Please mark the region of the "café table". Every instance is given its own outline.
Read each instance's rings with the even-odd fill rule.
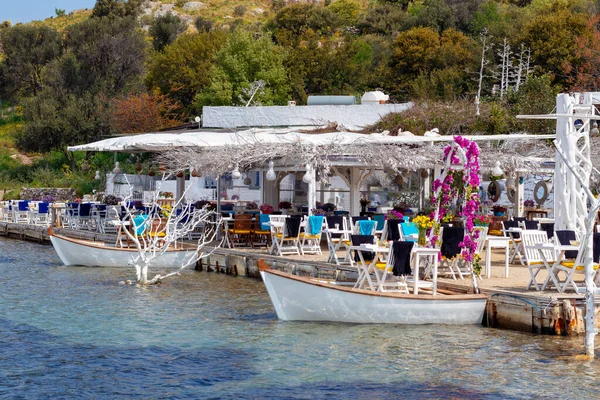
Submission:
[[[328,245],[329,255],[327,263],[334,263],[340,266],[340,262],[337,256],[337,251],[339,251],[344,242],[344,238],[348,238],[352,231],[353,230],[347,230],[336,228],[330,228],[322,230],[326,235]],[[340,235],[340,238],[333,238],[332,234],[333,235]]]
[[[580,246],[572,245],[558,245],[552,242],[548,242],[544,243],[539,243],[534,246],[539,252],[542,260],[547,271],[548,275],[544,281],[541,288],[542,291],[552,282],[559,293],[563,293],[570,282],[567,279],[562,286],[557,274],[558,268],[564,260],[564,256],[567,251],[578,251]],[[555,255],[555,260],[548,260],[544,250],[551,250]]]
[[[491,276],[491,248],[501,248],[505,249],[505,278],[509,278],[509,261],[510,243],[512,239],[510,237],[502,236],[487,235],[485,240],[486,252],[485,269],[486,267],[486,277],[489,279]]]
[[[438,256],[441,250],[436,248],[413,246],[411,253],[414,254],[413,279],[412,285],[414,294],[419,294],[419,287],[424,288],[431,288],[433,295],[437,295],[437,286]],[[380,286],[382,279],[376,267],[377,260],[381,259],[383,255],[389,255],[391,247],[372,244],[363,244],[359,246],[350,246],[350,250],[355,250],[359,256],[358,270],[359,274],[355,288],[363,288],[365,281],[368,283],[368,289],[374,290]],[[433,260],[432,281],[419,280],[419,271],[422,258]],[[364,259],[363,252],[370,252],[374,253],[373,260],[368,263]],[[373,282],[370,276],[371,272],[375,274],[376,286]]]

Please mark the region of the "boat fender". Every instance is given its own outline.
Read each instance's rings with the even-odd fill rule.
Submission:
[[[297,273],[297,267],[294,263],[292,266],[291,273],[292,275],[296,275]]]

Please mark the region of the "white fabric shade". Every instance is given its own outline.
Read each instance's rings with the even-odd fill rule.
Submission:
[[[294,130],[288,129],[253,129],[235,132],[219,131],[192,131],[181,133],[152,133],[115,137],[87,144],[67,147],[71,151],[99,151],[122,152],[158,152],[180,147],[214,147],[243,145],[247,143],[275,143],[280,144],[300,141],[315,145],[326,145],[330,143],[345,144],[410,144],[440,142],[445,142],[453,140],[453,136],[424,137],[420,136],[390,136],[378,133],[364,134],[349,132],[317,133],[301,133],[296,127]],[[513,134],[509,135],[481,135],[465,136],[470,140],[478,141],[503,140],[529,140],[554,139],[556,135],[540,135]]]

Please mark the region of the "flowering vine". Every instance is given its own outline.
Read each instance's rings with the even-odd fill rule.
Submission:
[[[458,215],[464,220],[465,234],[463,241],[458,244],[462,249],[461,254],[463,259],[472,264],[475,273],[480,274],[480,266],[475,254],[477,249],[477,240],[480,234],[479,230],[475,229],[474,219],[481,202],[479,194],[480,179],[479,174],[479,148],[476,143],[460,136],[456,136],[453,143],[444,149],[445,170],[440,177],[433,182],[434,195],[431,201],[437,205],[433,218],[437,223],[449,213],[450,206],[454,198],[459,198],[459,188],[464,188],[462,199],[462,209]],[[439,229],[433,231],[431,239],[433,243],[437,242]],[[463,168],[462,174],[455,168],[462,164]]]

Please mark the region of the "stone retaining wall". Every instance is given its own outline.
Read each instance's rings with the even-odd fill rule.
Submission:
[[[73,201],[76,197],[76,193],[75,189],[71,188],[22,188],[20,195],[20,199],[35,200],[42,200],[46,196],[51,196],[55,198],[58,202]]]

